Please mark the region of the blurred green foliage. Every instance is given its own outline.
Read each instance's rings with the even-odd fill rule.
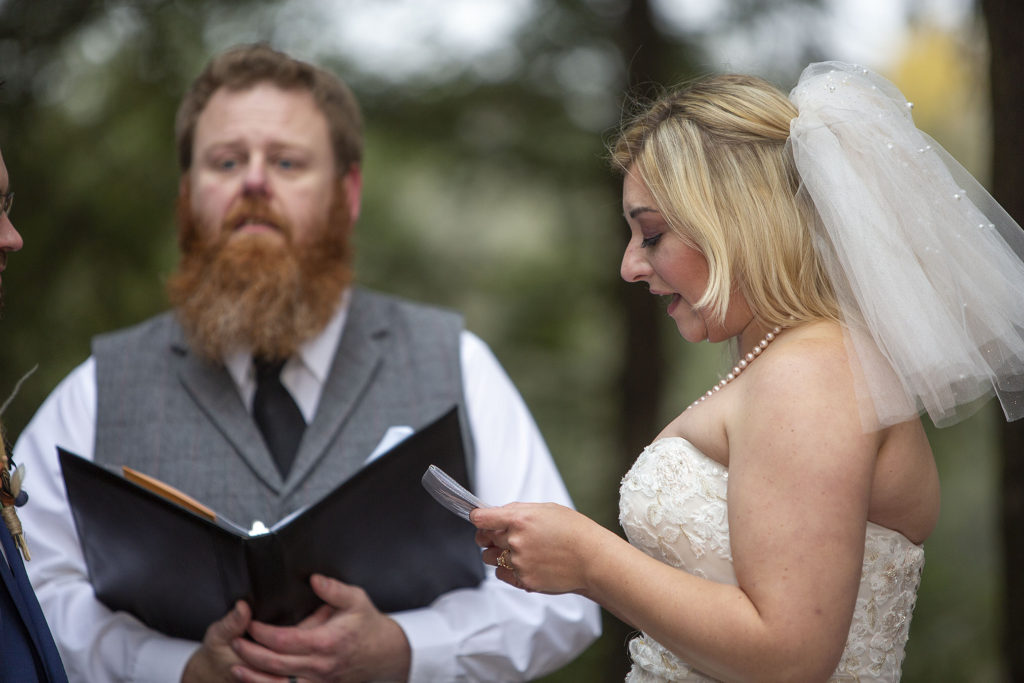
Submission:
[[[631,354],[652,353],[663,368],[652,423],[664,423],[716,378],[727,354],[720,348],[685,345],[667,319],[657,321],[658,347],[628,348],[617,263],[626,236],[615,179],[604,162],[604,140],[619,118],[630,70],[638,57],[627,34],[637,16],[657,21],[625,0],[539,0],[502,55],[504,69],[450,59],[409,77],[385,77],[369,55],[307,53],[307,36],[287,33],[282,26],[320,28],[316,16],[302,17],[303,3],[216,0],[50,1],[6,0],[0,10],[0,146],[19,198],[13,217],[27,244],[4,274],[3,361],[0,365],[0,395],[9,392],[24,373],[39,365],[3,417],[12,441],[57,381],[88,356],[91,335],[142,320],[164,308],[163,281],[176,262],[174,205],[178,182],[171,128],[178,97],[212,53],[240,41],[263,40],[332,68],[349,82],[361,100],[367,121],[364,207],[356,238],[358,279],[370,286],[464,311],[470,328],[492,345],[534,412],[580,510],[617,530],[617,482],[636,453],[623,453],[621,431],[632,407],[620,376]],[[993,411],[987,409],[970,421],[933,437],[945,485],[944,517],[927,549],[928,559],[905,667],[905,681],[998,681],[998,572],[994,501]],[[607,614],[608,635],[550,681],[620,681],[628,667],[622,626]],[[661,79],[672,83],[695,73],[693,35],[649,31],[662,45]],[[737,2],[728,21],[751,21],[759,10],[756,2]],[[802,48],[808,61],[819,49],[809,42]],[[813,3],[793,1],[788,4],[805,13]],[[780,73],[780,83],[792,82],[796,73]]]

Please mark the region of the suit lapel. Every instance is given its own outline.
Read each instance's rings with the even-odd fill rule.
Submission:
[[[245,409],[230,375],[223,367],[214,367],[188,350],[183,341],[172,344],[172,353],[178,357],[178,375],[187,392],[208,418],[232,445],[239,455],[272,490],[280,493],[283,482],[270,454],[251,416]]]
[[[352,413],[372,379],[382,355],[381,341],[387,336],[391,317],[384,314],[382,307],[375,304],[373,297],[355,288],[345,326],[331,368],[323,388],[316,415],[303,436],[296,459],[288,479],[289,485],[285,487],[285,493],[303,480],[312,468],[324,457],[335,435]]]
[[[7,559],[0,558],[0,572],[11,599],[15,606],[32,642],[32,646],[45,669],[51,667],[46,662],[45,649],[39,630],[47,628],[45,620],[35,598],[18,549],[8,531],[0,528],[0,541]]]
[[[7,559],[0,558],[0,574],[12,601],[16,606],[21,619],[26,625],[31,623],[30,612],[23,593],[23,587],[15,574],[15,569],[20,560],[19,552],[14,543],[7,529],[0,529],[0,542]]]

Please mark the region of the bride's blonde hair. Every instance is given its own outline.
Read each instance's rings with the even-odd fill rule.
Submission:
[[[645,185],[673,232],[704,255],[709,267],[707,288],[695,307],[708,309],[717,320],[724,322],[731,294],[737,287],[756,316],[765,324],[788,326],[807,320],[839,319],[839,306],[814,247],[811,228],[816,215],[812,205],[799,191],[800,180],[787,145],[790,121],[797,116],[797,110],[779,90],[760,78],[736,75],[719,75],[701,80],[666,94],[625,123],[611,150],[611,164],[623,174],[632,174]]]

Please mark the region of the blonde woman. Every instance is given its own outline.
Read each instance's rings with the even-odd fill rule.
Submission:
[[[667,311],[686,341],[734,341],[739,349],[735,367],[662,430],[621,481],[620,520],[630,543],[572,510],[549,504],[516,504],[472,511],[485,561],[498,566],[497,576],[526,590],[587,595],[643,633],[630,642],[631,681],[726,680],[898,680],[924,558],[923,545],[938,519],[940,494],[937,470],[918,414],[925,410],[938,425],[953,422],[986,394],[997,393],[1010,420],[1024,415],[1024,268],[1022,231],[955,162],[913,125],[908,103],[890,83],[860,67],[827,62],[808,66],[789,98],[760,78],[714,76],[663,97],[626,124],[612,152],[613,165],[623,173],[623,211],[631,234],[620,273],[667,300]]]

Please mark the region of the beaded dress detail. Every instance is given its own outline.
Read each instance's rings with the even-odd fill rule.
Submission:
[[[736,585],[729,538],[727,496],[728,468],[706,456],[682,437],[661,438],[645,448],[621,483],[619,520],[631,544],[663,562],[708,580]],[[862,574],[850,631],[839,666],[829,681],[898,681],[924,559],[923,549],[898,532],[868,522]],[[628,644],[634,666],[626,678],[631,683],[653,683],[667,681],[714,681],[688,665],[643,633]]]

